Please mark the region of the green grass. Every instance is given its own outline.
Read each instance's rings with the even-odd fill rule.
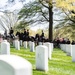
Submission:
[[[17,55],[22,57],[26,59],[30,62],[31,62],[33,69],[33,75],[75,75],[75,62],[72,62],[72,58],[71,57],[66,55],[67,54],[62,51],[62,50],[55,48],[52,54],[52,59],[48,61],[48,63],[49,71],[47,72],[36,70],[35,63],[35,52],[30,52],[29,49],[25,49],[22,47],[21,46],[21,50],[15,50],[15,48],[11,47],[11,54]]]

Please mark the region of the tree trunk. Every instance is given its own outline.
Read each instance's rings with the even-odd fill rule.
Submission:
[[[52,41],[53,39],[53,17],[52,6],[49,6],[49,40]]]

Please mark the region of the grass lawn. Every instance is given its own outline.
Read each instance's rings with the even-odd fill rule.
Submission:
[[[22,57],[26,59],[30,62],[31,62],[31,63],[33,67],[33,75],[75,75],[75,62],[72,62],[72,58],[71,57],[66,55],[67,54],[62,51],[62,50],[54,48],[54,50],[52,54],[52,58],[50,61],[49,59],[48,66],[49,64],[48,68],[49,66],[49,71],[47,73],[43,71],[40,71],[36,70],[35,63],[35,52],[30,52],[29,49],[25,49],[22,47],[21,46],[21,50],[15,50],[15,48],[11,47],[11,54],[17,55]]]

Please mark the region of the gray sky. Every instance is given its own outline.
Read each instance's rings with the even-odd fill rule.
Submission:
[[[8,2],[7,2],[8,0],[0,0],[0,11],[9,10],[10,12],[13,12],[14,10],[20,10],[23,6],[22,2],[19,2],[18,0],[15,0],[15,3],[12,4],[10,3],[9,5]],[[37,29],[40,29],[40,28],[43,29],[43,26],[42,25],[36,26],[35,27],[31,27],[32,30],[37,30]],[[25,3],[28,3],[29,1],[32,1],[32,0],[26,0]],[[57,16],[54,16],[54,18],[58,18]],[[0,12],[0,15],[3,14]],[[2,29],[1,26],[0,26],[1,29],[0,30]],[[48,24],[47,25],[48,25]],[[45,26],[45,25],[44,25]],[[45,28],[45,27],[44,28]]]
[[[20,2],[17,0],[14,1],[16,2],[12,4],[10,3],[9,5],[7,1],[9,0],[0,0],[0,11],[10,10],[8,11],[13,12],[15,10],[20,10],[23,6],[22,2]],[[36,30],[40,28],[40,26],[42,30],[43,27],[41,26],[42,25],[38,26],[31,27],[32,30]],[[26,0],[25,3],[29,3],[27,2],[31,1],[33,0]],[[2,13],[3,12],[0,12],[0,16]],[[0,25],[0,27],[1,27],[1,26]],[[1,29],[0,28],[0,30],[1,30]]]
[[[10,10],[11,11],[21,9],[23,5],[21,1],[20,3],[19,0],[14,0],[16,1],[12,3],[14,4],[9,3],[8,5],[8,0],[0,0],[0,11],[3,10],[1,11],[6,10]],[[25,4],[26,3],[30,1],[33,1],[31,0],[25,0]]]
[[[15,3],[11,4],[10,2],[8,5],[8,0],[0,0],[0,16],[3,15],[3,11],[9,10],[7,11],[13,12],[15,10],[20,10],[23,6],[22,2],[19,2],[19,0],[15,0]],[[0,32],[4,31],[4,30],[1,25],[0,23]],[[26,0],[25,3],[29,2],[30,1],[32,0]]]

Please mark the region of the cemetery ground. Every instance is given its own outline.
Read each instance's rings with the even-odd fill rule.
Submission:
[[[26,48],[21,47],[21,50],[16,50],[12,45],[11,47],[11,54],[17,55],[22,57],[26,59],[32,64],[33,70],[33,75],[75,75],[75,62],[72,62],[72,60],[71,56],[67,56],[66,53],[61,50],[57,48],[54,48],[52,55],[52,59],[48,61],[48,68],[49,68],[48,72],[47,72],[36,70],[35,61],[35,52],[30,52],[29,48],[25,49]],[[17,61],[17,63],[18,63],[18,62]],[[40,61],[40,63],[41,63],[41,62]],[[22,64],[21,63],[21,65],[22,65]]]

